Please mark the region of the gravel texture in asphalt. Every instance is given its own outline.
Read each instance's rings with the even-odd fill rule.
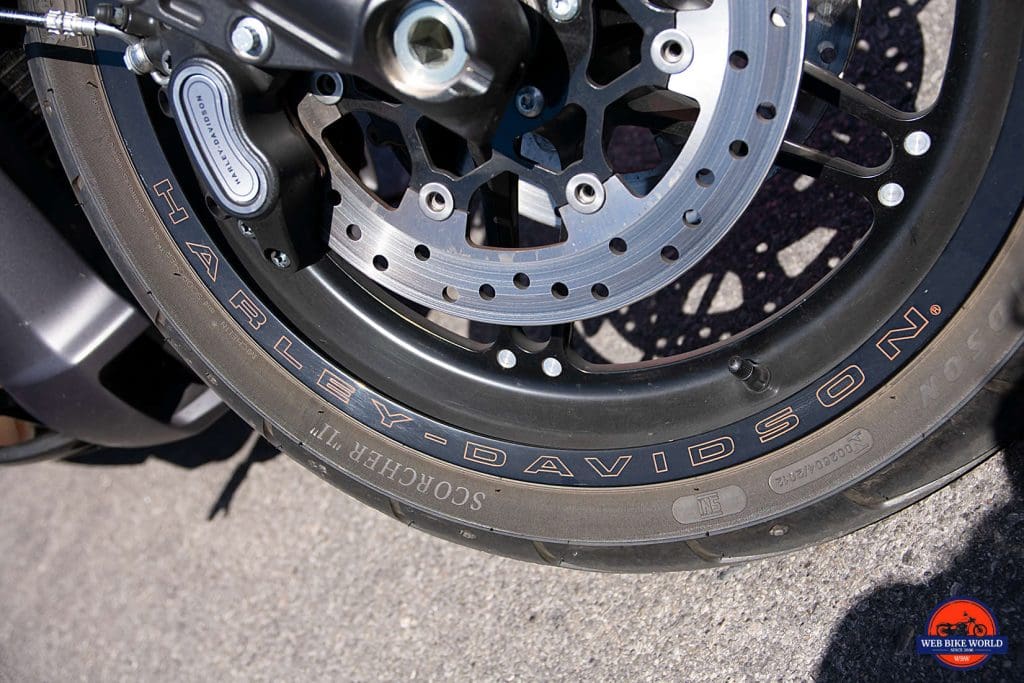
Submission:
[[[933,660],[914,654],[913,641],[933,608],[949,594],[971,595],[991,606],[1014,644],[1011,655],[996,659],[974,677],[1005,680],[1022,662],[1022,605],[1024,452],[995,457],[949,487],[898,515],[838,541],[783,557],[716,570],[668,575],[604,575],[538,566],[486,555],[414,531],[345,497],[288,459],[249,441],[247,429],[231,419],[199,443],[166,449],[130,465],[55,463],[0,470],[0,681],[117,680],[504,680],[784,680],[933,680],[946,674]],[[235,456],[206,464],[194,459],[198,449]]]

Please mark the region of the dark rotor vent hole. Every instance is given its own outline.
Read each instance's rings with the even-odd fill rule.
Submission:
[[[738,159],[747,157],[749,154],[749,146],[745,141],[739,140],[731,142],[729,149],[733,157]]]
[[[675,247],[670,245],[665,247],[661,251],[661,258],[667,263],[674,263],[678,261],[680,256],[678,249]]]
[[[389,263],[386,257],[380,255],[374,256],[373,263],[374,267],[379,271],[382,272],[386,271],[389,267]]]
[[[737,70],[744,70],[749,64],[749,56],[745,52],[737,50],[731,53],[729,61],[732,67]]]
[[[531,282],[529,276],[524,273],[518,273],[514,276],[513,281],[514,284],[518,289],[523,290],[529,288]]]
[[[428,247],[424,245],[419,245],[415,248],[414,252],[417,259],[421,261],[428,261],[431,255],[430,251]]]
[[[591,290],[592,295],[595,299],[599,300],[603,300],[608,298],[610,294],[608,287],[602,283],[598,283],[593,286]]]
[[[715,174],[709,169],[700,169],[696,175],[696,182],[702,187],[710,187],[716,182]]]
[[[621,238],[613,238],[609,244],[609,248],[612,253],[616,255],[622,255],[626,253],[628,246],[625,240]]]
[[[758,106],[756,111],[758,118],[767,121],[773,120],[777,115],[777,110],[774,104],[768,103],[762,103]]]
[[[357,241],[361,239],[362,235],[361,229],[357,225],[351,224],[346,230],[347,237],[353,241]]]
[[[552,286],[551,290],[553,297],[557,299],[566,299],[569,295],[569,290],[566,284],[559,282],[557,282]]]
[[[483,284],[479,289],[479,294],[482,299],[487,301],[491,301],[495,298],[496,294],[494,287],[488,284]]]

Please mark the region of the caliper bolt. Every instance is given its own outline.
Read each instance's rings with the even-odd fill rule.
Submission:
[[[516,108],[521,115],[528,118],[536,118],[542,113],[545,105],[545,100],[542,92],[536,86],[525,86],[518,91],[516,98]]]
[[[553,19],[558,22],[563,23],[571,21],[577,17],[580,11],[580,0],[547,0],[547,6],[548,12]]]
[[[244,60],[254,62],[262,61],[269,55],[271,47],[271,36],[269,28],[260,20],[254,17],[243,17],[235,26],[231,34],[231,45],[236,55]]]

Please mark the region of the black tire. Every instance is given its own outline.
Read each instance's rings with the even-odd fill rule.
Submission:
[[[964,305],[952,315],[944,330],[881,388],[819,430],[754,461],[695,478],[655,485],[591,491],[511,481],[452,466],[402,445],[357,422],[296,380],[232,318],[170,237],[150,193],[134,167],[111,111],[101,72],[94,64],[45,58],[45,47],[32,45],[32,70],[48,121],[74,188],[114,263],[164,336],[225,401],[276,445],[323,478],[399,521],[464,545],[525,560],[582,569],[622,571],[700,569],[782,553],[849,533],[912,504],[967,472],[1017,433],[1024,358],[1018,351],[1024,338],[1024,322],[1020,314],[1021,266],[1024,262],[1024,222],[1017,217],[1021,194],[1016,195],[1005,242]],[[867,445],[849,462],[804,485],[775,494],[767,483],[772,474],[826,456],[850,443],[853,435],[867,436]],[[680,519],[673,509],[699,492],[728,496],[738,492],[744,504],[710,520]],[[1005,131],[989,160],[994,164],[1021,144],[1021,135]],[[1019,35],[1012,59],[999,59],[1000,68],[1019,65]],[[1016,91],[1009,106],[1019,108],[1022,93]]]

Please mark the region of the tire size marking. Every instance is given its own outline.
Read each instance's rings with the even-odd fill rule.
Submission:
[[[833,444],[788,466],[775,471],[769,476],[769,486],[776,494],[785,494],[811,483],[843,467],[868,452],[873,446],[873,438],[870,432],[865,429],[857,429]]]

